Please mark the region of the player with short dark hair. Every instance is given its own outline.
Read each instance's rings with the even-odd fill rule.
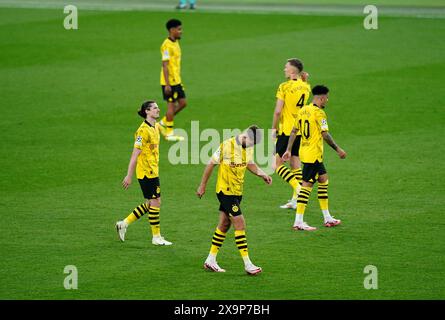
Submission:
[[[116,223],[116,229],[120,240],[125,242],[125,237],[126,231],[129,225],[140,218],[147,213],[153,237],[152,244],[157,245],[171,245],[172,243],[166,240],[161,236],[160,229],[160,209],[161,199],[159,173],[159,144],[160,140],[159,131],[159,124],[155,122],[159,117],[159,107],[155,101],[147,101],[142,104],[138,113],[144,120],[135,133],[135,138],[134,147],[128,167],[127,174],[122,183],[124,189],[128,189],[132,182],[132,178],[135,172],[145,199],[145,202],[137,207],[123,220]]]
[[[216,191],[217,197],[220,203],[219,209],[220,213],[219,218],[219,223],[213,236],[210,252],[204,264],[205,269],[216,272],[226,272],[217,264],[216,257],[218,252],[232,223],[233,223],[235,231],[235,241],[244,262],[245,271],[249,274],[252,275],[262,272],[261,268],[254,265],[249,258],[245,228],[245,222],[240,205],[242,198],[244,179],[246,168],[254,174],[260,177],[268,184],[272,184],[272,178],[265,173],[254,163],[253,156],[253,146],[262,140],[261,132],[257,126],[251,126],[239,135],[224,141],[213,155],[206,167],[203,174],[200,186],[198,188],[196,194],[200,198],[204,195],[207,183],[212,173],[214,167],[219,164],[218,175],[216,186]]]
[[[177,136],[174,135],[174,119],[175,115],[185,108],[187,104],[186,97],[181,77],[181,49],[179,44],[182,34],[182,24],[180,20],[175,19],[171,19],[165,24],[168,31],[168,37],[164,41],[161,46],[162,66],[160,76],[160,82],[162,90],[163,98],[167,103],[167,110],[166,115],[160,120],[161,132],[167,140],[174,141],[183,140],[183,137]]]
[[[273,117],[272,130],[272,138],[276,140],[276,151],[274,167],[276,173],[293,188],[293,198],[280,207],[286,209],[295,209],[297,197],[300,188],[301,178],[301,164],[299,158],[300,135],[297,132],[297,137],[291,148],[290,169],[285,165],[282,156],[285,153],[289,138],[297,113],[308,101],[310,94],[310,86],[307,80],[308,74],[303,71],[303,62],[295,57],[287,60],[284,69],[285,76],[288,80],[280,84],[276,94],[276,104]]]
[[[325,167],[323,163],[323,140],[327,142],[337,153],[341,159],[346,158],[346,152],[336,144],[328,131],[327,117],[324,109],[328,100],[329,89],[323,85],[317,85],[312,90],[313,98],[312,103],[303,107],[299,112],[290,136],[286,152],[283,156],[283,160],[290,159],[292,144],[298,131],[301,133],[300,158],[303,164],[302,181],[303,179],[302,187],[298,195],[295,221],[293,226],[294,230],[301,230],[312,231],[317,229],[303,221],[303,217],[312,189],[314,183],[318,182],[318,199],[324,218],[324,225],[327,227],[333,227],[340,224],[341,220],[335,219],[330,215],[328,207],[328,175]]]

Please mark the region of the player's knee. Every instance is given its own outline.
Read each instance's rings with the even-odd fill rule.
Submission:
[[[313,183],[309,182],[303,180],[302,182],[302,186],[305,187],[313,187]]]
[[[161,203],[161,199],[159,198],[155,199],[153,199],[149,200],[149,202],[150,206],[159,207],[160,207]]]
[[[292,169],[297,169],[301,167],[301,163],[299,159],[299,157],[293,156],[291,158],[290,165]]]
[[[221,223],[220,224],[218,228],[221,231],[225,233],[230,229],[230,221],[226,221]]]
[[[246,227],[244,219],[237,219],[235,220],[234,218],[234,224],[235,230],[241,231],[239,230],[245,230],[245,226]]]

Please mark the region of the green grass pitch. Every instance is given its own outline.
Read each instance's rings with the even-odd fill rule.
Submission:
[[[1,182],[0,299],[445,299],[444,173],[444,55],[445,19],[428,19],[380,17],[378,30],[365,31],[362,17],[274,15],[131,11],[127,12],[79,11],[79,30],[63,30],[63,9],[0,9],[0,78]],[[150,244],[151,234],[145,218],[129,227],[125,244],[118,241],[113,226],[143,200],[136,179],[128,192],[121,189],[132,147],[133,134],[140,123],[136,110],[144,99],[155,98],[165,112],[159,85],[160,59],[159,46],[166,35],[163,23],[174,15],[183,21],[183,78],[190,105],[176,118],[176,125],[189,131],[191,120],[200,120],[200,128],[244,128],[253,123],[270,128],[277,86],[283,79],[283,64],[287,58],[296,56],[303,59],[312,84],[323,83],[332,89],[327,110],[332,135],[348,153],[348,159],[340,161],[330,148],[325,148],[327,170],[330,175],[330,207],[332,214],[344,221],[338,228],[324,229],[316,197],[312,194],[305,219],[320,229],[312,233],[296,233],[290,229],[295,213],[277,208],[290,197],[290,189],[276,174],[271,187],[247,173],[242,207],[247,221],[247,236],[251,259],[264,270],[258,277],[246,277],[231,231],[217,259],[227,271],[224,275],[205,272],[202,267],[217,220],[219,206],[214,193],[215,171],[202,201],[194,196],[204,165],[170,165],[167,160],[169,142],[161,142],[162,232],[174,245],[170,247],[155,247]],[[64,290],[64,266],[75,265],[79,273],[79,290]],[[378,290],[364,290],[364,267],[373,264],[378,270]]]

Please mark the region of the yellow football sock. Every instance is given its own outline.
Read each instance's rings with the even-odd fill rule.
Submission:
[[[296,214],[301,214],[303,215],[307,206],[308,201],[312,190],[312,187],[302,187],[299,193],[297,200],[297,205]]]
[[[326,182],[318,184],[318,198],[321,210],[328,210],[328,191],[327,193],[328,187],[328,181],[326,181]]]
[[[210,254],[216,256],[225,239],[226,235],[227,234],[223,232],[217,228],[216,227],[216,231],[215,231],[212,239],[212,243],[210,251]]]
[[[242,257],[244,258],[248,257],[248,250],[246,236],[245,230],[235,230],[235,238],[236,244]]]
[[[160,217],[159,219],[160,208],[158,207],[150,206],[148,211],[148,215],[149,221],[151,228],[153,237],[154,236],[160,236]]]
[[[295,177],[291,172],[285,165],[282,165],[278,167],[275,172],[284,180],[290,184],[294,190],[297,186],[298,182]]]
[[[127,224],[128,225],[129,225],[140,218],[146,213],[148,212],[148,208],[146,204],[144,203],[135,208],[124,220]]]

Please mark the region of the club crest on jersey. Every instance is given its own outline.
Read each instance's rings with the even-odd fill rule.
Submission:
[[[232,211],[235,213],[239,211],[239,207],[237,205],[233,205],[232,207]]]

